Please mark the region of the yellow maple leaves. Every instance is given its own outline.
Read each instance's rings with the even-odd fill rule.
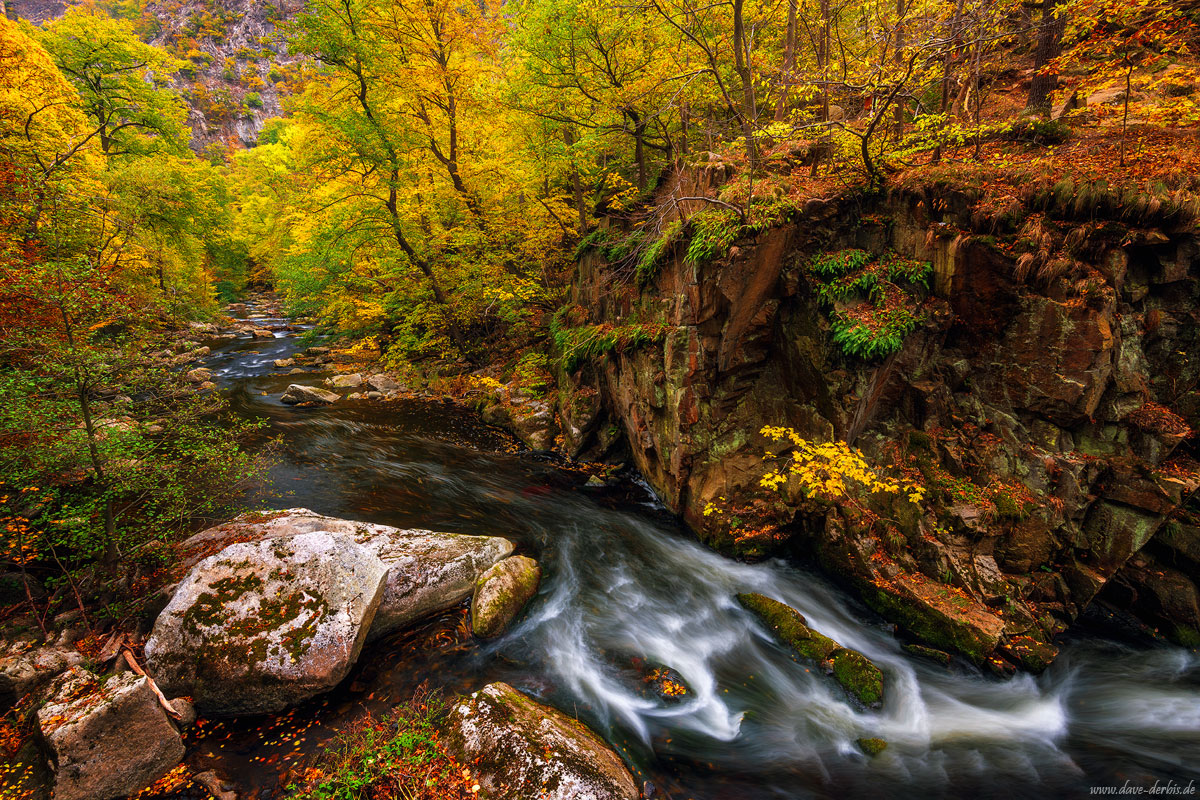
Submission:
[[[771,491],[777,491],[792,478],[796,479],[806,496],[819,498],[830,502],[852,499],[859,494],[902,494],[912,503],[919,504],[925,496],[925,488],[916,484],[886,477],[869,465],[861,452],[842,441],[833,441],[819,444],[807,441],[795,431],[787,427],[765,426],[759,432],[773,442],[789,441],[793,448],[786,463],[779,468],[769,470],[760,478],[759,485]]]

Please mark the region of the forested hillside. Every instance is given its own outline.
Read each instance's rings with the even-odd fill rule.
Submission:
[[[39,796],[119,797],[162,777],[154,791],[225,791],[201,767],[236,770],[213,754],[153,681],[212,716],[270,713],[377,677],[350,669],[372,641],[438,654],[497,636],[532,602],[526,628],[557,661],[520,687],[563,709],[577,700],[599,737],[550,708],[556,730],[583,749],[612,797],[719,796],[731,766],[661,722],[678,701],[705,709],[680,729],[788,757],[728,785],[785,797],[802,759],[744,678],[739,709],[713,697],[728,676],[638,628],[584,646],[584,621],[554,631],[546,587],[587,581],[554,559],[595,548],[565,514],[567,475],[586,475],[606,514],[629,513],[644,478],[664,513],[724,555],[752,562],[778,555],[823,571],[851,600],[807,626],[788,566],[730,565],[687,544],[660,556],[665,574],[705,582],[693,601],[733,618],[722,631],[770,630],[785,654],[831,676],[847,709],[803,779],[865,793],[873,780],[834,758],[875,759],[893,734],[901,742],[890,780],[953,794],[1012,774],[990,765],[959,786],[926,770],[939,741],[878,719],[920,681],[902,659],[923,658],[981,681],[1048,669],[1077,632],[1098,625],[1192,659],[1200,637],[1200,474],[1194,436],[1200,425],[1200,0],[636,0],[422,0],[6,0],[0,34],[0,618],[10,634],[0,655],[0,747],[10,759],[0,786]],[[332,548],[372,602],[295,593],[232,623],[221,615],[327,545],[261,547],[274,571],[225,573],[174,626],[244,636],[344,603],[354,621],[337,673],[270,678],[213,699],[232,672],[187,678],[160,631],[207,556],[279,537],[348,532],[321,515],[354,510],[380,526]],[[496,766],[469,735],[441,739],[448,704],[413,681],[377,721],[365,700],[338,723],[337,753],[239,783],[301,797],[448,797],[510,797]],[[128,786],[67,789],[60,731],[37,708],[83,696],[51,675],[144,669],[171,746]],[[451,601],[395,611],[387,536],[491,536],[490,543],[438,545],[470,567]],[[676,625],[651,589],[638,525],[607,516],[614,538],[612,587],[638,584],[648,620]],[[482,504],[436,494],[458,469],[511,525],[562,525],[563,541],[485,530]],[[539,718],[506,683],[494,683],[453,712],[485,719]],[[461,436],[532,459],[487,468],[436,449]],[[1161,771],[1139,746],[1114,745],[1120,767],[1179,779],[1188,769],[1170,746]],[[202,635],[214,664],[253,662],[266,652]],[[439,684],[434,655],[417,663],[448,695],[478,688],[472,666]],[[309,622],[272,639],[278,659],[300,662]],[[521,475],[533,461],[562,471],[518,490],[487,481]],[[266,499],[282,510],[187,538]],[[622,618],[606,586],[581,605]],[[589,676],[565,641],[605,654]],[[480,622],[482,596],[509,615],[495,630]],[[505,589],[481,595],[485,577],[507,564]],[[611,686],[632,679],[641,694],[621,707]],[[379,433],[409,424],[419,445]],[[425,459],[442,466],[416,479],[406,470]],[[1076,771],[1112,777],[1100,758]],[[358,447],[330,456],[330,438]]]

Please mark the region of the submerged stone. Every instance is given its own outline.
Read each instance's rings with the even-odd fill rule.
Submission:
[[[740,603],[767,624],[781,641],[790,646],[803,657],[819,661],[827,660],[840,646],[838,643],[808,627],[806,619],[796,610],[787,605],[757,593],[744,593],[736,596]]]
[[[874,757],[880,754],[887,748],[888,744],[886,740],[876,737],[864,737],[856,740],[856,743],[865,755]]]
[[[736,596],[740,603],[767,624],[779,640],[788,645],[801,656],[820,662],[827,662],[835,679],[852,695],[865,705],[872,706],[880,704],[883,698],[883,681],[881,671],[865,656],[857,651],[844,647],[830,638],[810,628],[801,613],[785,604],[757,593],[744,593]]]

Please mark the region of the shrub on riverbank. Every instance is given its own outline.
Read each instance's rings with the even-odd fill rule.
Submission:
[[[365,796],[382,800],[468,800],[476,797],[479,789],[469,770],[448,754],[441,739],[441,723],[451,707],[439,693],[420,690],[411,698],[381,718],[368,716],[341,732],[308,767],[297,782],[288,788],[289,800],[356,800]]]

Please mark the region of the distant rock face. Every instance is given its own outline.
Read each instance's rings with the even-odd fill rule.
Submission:
[[[144,649],[149,671],[167,694],[193,696],[199,711],[212,714],[266,713],[279,710],[332,688],[343,679],[357,658],[383,596],[388,567],[370,551],[345,536],[317,531],[235,544],[199,562],[183,580],[157,621]]]
[[[497,636],[505,631],[537,591],[541,576],[541,569],[536,560],[523,556],[514,556],[501,561],[491,567],[481,575],[476,583],[471,606],[472,629],[476,636],[487,638]]]
[[[37,713],[42,738],[48,748],[55,777],[53,800],[110,800],[131,795],[168,772],[182,760],[185,750],[178,733],[154,695],[145,677],[130,673],[117,674],[104,682],[77,666],[60,678],[53,696]]]
[[[335,393],[320,389],[315,387],[298,384],[290,384],[281,397],[282,402],[293,405],[304,403],[329,404],[337,401],[341,397]]]
[[[526,800],[536,797],[542,800],[638,800],[641,795],[630,773],[616,753],[585,725],[550,707],[540,704],[505,683],[492,683],[458,704],[450,713],[449,747],[465,763],[472,764],[486,796],[494,800]]]

